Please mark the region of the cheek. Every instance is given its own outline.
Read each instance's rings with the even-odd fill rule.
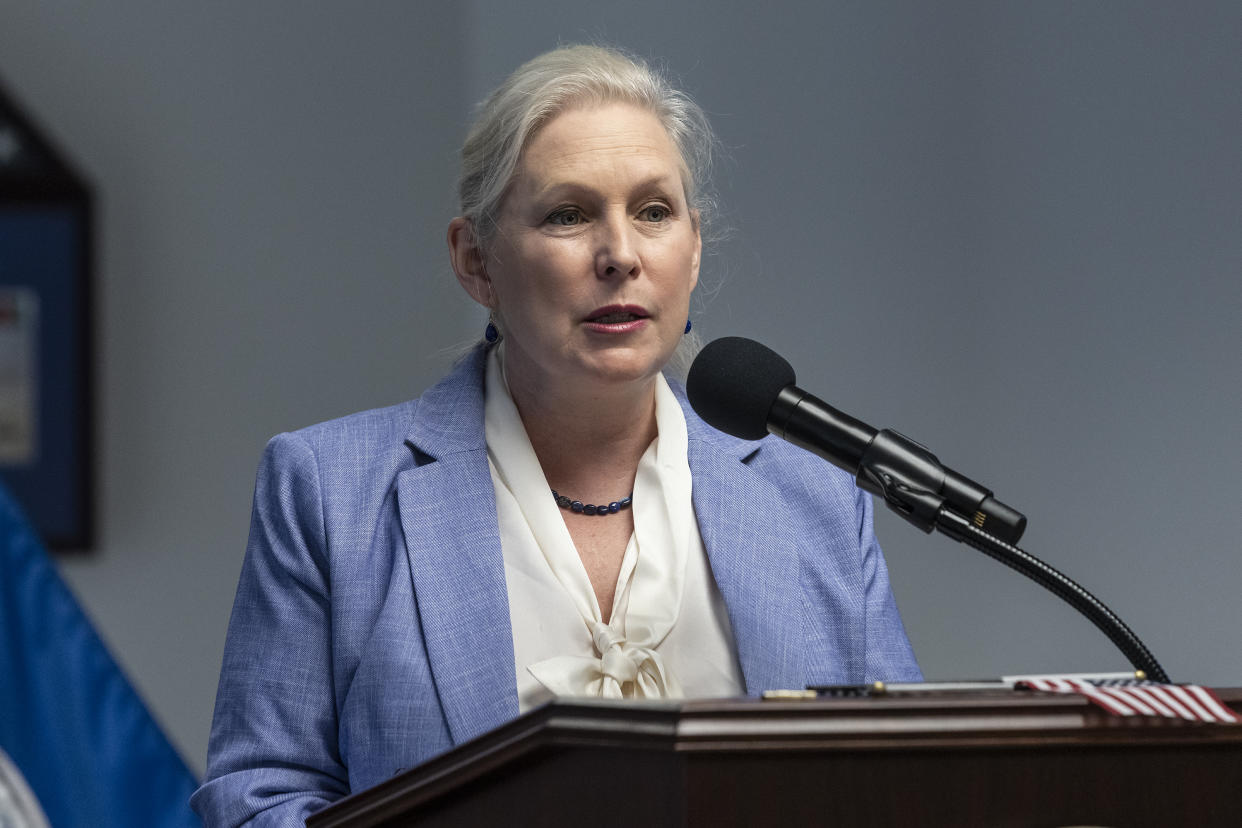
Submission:
[[[546,297],[564,297],[573,291],[590,285],[590,277],[594,274],[593,260],[586,244],[579,240],[542,240],[525,246],[521,252],[521,264],[522,283],[526,291],[540,294]]]
[[[583,278],[583,253],[572,244],[554,243],[544,240],[536,240],[523,244],[512,245],[506,252],[506,257],[498,262],[498,271],[494,278],[497,299],[503,314],[512,323],[520,318],[539,318],[541,326],[549,324],[551,316],[557,309],[575,309],[579,292],[590,288],[591,280]],[[590,267],[589,258],[584,266]]]
[[[662,269],[665,277],[667,289],[681,296],[688,297],[694,288],[696,281],[696,254],[693,247],[678,245],[675,249],[668,251],[661,261]]]

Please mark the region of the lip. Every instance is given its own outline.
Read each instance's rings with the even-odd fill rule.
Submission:
[[[650,313],[642,306],[617,304],[600,307],[591,312],[582,323],[590,330],[602,333],[612,333],[616,334],[633,332],[646,327],[650,320]],[[615,314],[624,314],[631,317],[622,321],[600,321]]]

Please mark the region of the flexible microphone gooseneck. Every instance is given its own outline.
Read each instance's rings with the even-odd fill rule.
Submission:
[[[1045,563],[1015,546],[1027,525],[1025,516],[995,499],[989,489],[943,466],[927,448],[892,430],[878,430],[843,413],[797,387],[795,373],[787,361],[764,345],[742,337],[725,337],[708,344],[695,359],[687,379],[687,395],[694,410],[712,427],[742,439],[757,440],[771,433],[812,452],[855,476],[858,487],[882,498],[893,511],[927,533],[934,529],[977,549],[1035,580],[1083,613],[1151,680],[1168,682],[1167,674],[1137,636],[1105,605],[1071,579]]]

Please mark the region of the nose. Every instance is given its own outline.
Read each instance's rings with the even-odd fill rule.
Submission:
[[[636,233],[627,216],[621,215],[601,221],[597,224],[598,239],[595,259],[597,276],[602,279],[633,278],[641,272],[641,261]]]

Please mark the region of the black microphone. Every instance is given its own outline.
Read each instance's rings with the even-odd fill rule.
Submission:
[[[883,498],[892,509],[925,532],[935,529],[942,509],[949,508],[989,535],[1015,546],[1025,529],[1026,517],[993,498],[991,490],[947,468],[925,447],[895,431],[876,429],[841,412],[797,387],[795,372],[785,359],[760,343],[741,337],[726,337],[711,342],[697,355],[687,378],[687,392],[692,408],[712,427],[742,439],[757,440],[771,433],[818,455],[854,475],[859,487]]]

